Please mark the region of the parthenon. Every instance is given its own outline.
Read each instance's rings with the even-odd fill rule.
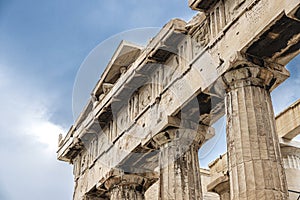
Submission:
[[[203,199],[208,200],[297,199],[297,191],[300,191],[300,143],[291,140],[300,133],[300,101],[297,102],[275,118],[270,93],[290,76],[289,71],[285,67],[300,51],[300,0],[188,0],[190,8],[199,12],[188,22],[178,19],[173,19],[166,24],[154,38],[144,47],[125,41],[121,42],[92,92],[90,100],[65,137],[59,139],[58,159],[72,164],[75,184],[73,200],[194,200]],[[209,165],[210,169],[199,169],[198,149],[216,133],[212,125],[226,114],[227,152]]]

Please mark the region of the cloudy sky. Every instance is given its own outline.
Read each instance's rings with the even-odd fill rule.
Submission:
[[[108,38],[121,32],[143,27],[162,27],[170,18],[182,18],[188,21],[195,13],[188,8],[186,0],[117,0],[99,0],[79,1],[53,0],[49,1],[37,0],[0,0],[0,90],[1,94],[0,103],[0,153],[1,157],[0,168],[0,200],[18,200],[22,199],[41,200],[66,200],[72,198],[73,182],[71,165],[56,161],[56,149],[58,133],[66,132],[73,122],[72,101],[72,92],[77,73],[83,61],[96,46]],[[299,98],[300,79],[300,58],[296,58],[287,68],[293,73],[291,78],[273,93],[275,109],[277,113]],[[216,155],[223,153],[225,149],[224,140],[224,134],[220,133],[216,144],[212,153],[202,155],[204,166]],[[220,121],[218,125],[220,130],[225,129],[224,121]]]

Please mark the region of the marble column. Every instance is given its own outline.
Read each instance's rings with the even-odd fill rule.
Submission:
[[[135,174],[122,174],[124,175],[120,175],[114,176],[108,179],[105,183],[105,187],[108,189],[110,198],[112,200],[144,200],[145,198],[144,194],[145,194],[146,189],[152,184],[149,179],[143,176]]]
[[[223,79],[227,86],[227,91],[225,100],[226,104],[227,124],[227,141],[230,182],[230,190],[231,200],[253,199],[254,200],[287,199],[287,190],[286,179],[283,167],[278,137],[275,128],[275,119],[269,90],[276,79],[273,71],[265,67],[264,68],[251,63],[247,63],[228,72],[224,75]]]
[[[111,200],[143,200],[145,199],[144,195],[144,191],[137,185],[119,185],[112,189],[111,194]]]
[[[154,140],[159,144],[160,150],[159,164],[160,166],[160,200],[202,200],[202,192],[200,176],[200,169],[198,155],[198,151],[202,142],[204,141],[208,126],[198,126],[197,131],[189,129],[170,129],[163,132],[154,137]]]

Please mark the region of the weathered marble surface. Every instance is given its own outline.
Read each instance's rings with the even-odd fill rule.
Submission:
[[[230,191],[231,199],[285,199],[287,194],[286,185],[270,96],[270,92],[288,78],[289,74],[284,66],[299,53],[300,23],[299,9],[300,5],[298,0],[224,0],[189,0],[190,8],[202,11],[189,22],[178,19],[171,20],[144,48],[127,42],[122,42],[118,48],[92,93],[90,100],[78,119],[64,138],[60,137],[58,153],[58,159],[73,164],[75,181],[74,200],[89,199],[144,199],[148,188],[157,183],[160,174],[159,194],[162,199],[202,199],[197,149],[213,135],[210,130],[204,134],[194,134],[189,141],[198,141],[199,147],[194,142],[177,144],[181,156],[174,156],[177,150],[168,147],[173,143],[157,141],[160,134],[172,129],[197,131],[202,126],[211,126],[227,112],[227,127]],[[114,179],[121,181],[109,184]],[[224,192],[224,199],[229,196]],[[143,180],[141,184],[138,177]]]

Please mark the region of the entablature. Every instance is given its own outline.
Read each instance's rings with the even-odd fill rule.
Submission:
[[[65,141],[58,152],[58,156],[60,160],[71,160],[71,158],[64,158],[64,155],[68,155],[70,154],[65,154],[63,149],[72,149],[72,142],[73,138],[77,137],[81,138],[92,126],[99,125],[102,127],[107,124],[112,118],[112,103],[115,111],[123,106],[125,102],[118,99],[129,99],[128,94],[132,96],[133,89],[137,89],[136,86],[138,84],[143,85],[150,78],[147,76],[157,68],[157,64],[153,65],[151,64],[165,62],[171,55],[177,53],[176,46],[184,37],[186,22],[176,19],[171,21],[160,31],[156,37],[152,39],[147,47],[140,56],[129,62],[134,66],[131,67],[119,78],[120,80],[109,86],[104,97],[91,108],[91,99],[73,127],[71,137],[69,135],[63,140]],[[112,71],[109,71],[112,69],[115,62],[112,62],[104,73],[104,74],[94,90],[93,94],[94,96],[104,91],[103,89],[108,84],[104,81]],[[128,44],[123,41],[115,54],[116,58],[112,59],[113,61],[118,60],[118,55],[124,51],[124,45]]]
[[[268,4],[267,0],[261,0],[242,14],[246,14],[223,28],[221,35],[213,36],[216,40],[206,37],[214,27],[207,21],[207,16],[197,18],[201,21],[190,26],[181,20],[173,20],[164,27],[156,37],[152,39],[146,48],[142,50],[137,58],[130,61],[130,67],[119,70],[122,75],[114,82],[99,81],[93,94],[93,106],[89,103],[85,110],[61,144],[58,154],[60,160],[71,162],[77,157],[79,165],[77,169],[79,181],[89,181],[89,187],[82,190],[87,191],[94,190],[99,178],[103,178],[112,167],[134,167],[125,162],[138,150],[148,148],[146,156],[153,164],[151,149],[148,145],[152,137],[169,127],[180,127],[182,121],[190,115],[198,117],[195,121],[209,126],[224,114],[224,108],[223,95],[225,86],[221,76],[227,71],[250,64],[269,69],[278,76],[271,85],[270,91],[276,87],[289,76],[283,65],[260,57],[245,53],[254,41],[267,30],[266,24],[275,24],[282,15],[280,13],[281,9],[277,8],[273,13],[274,17],[270,21],[268,16],[262,20],[269,20],[265,22],[258,21],[250,23],[247,18],[263,5]],[[191,47],[186,34],[196,37],[203,48],[191,57],[187,58],[185,64],[181,63],[180,58],[183,52]],[[161,78],[161,67],[169,61],[178,73],[165,83]],[[121,115],[127,116],[127,123],[115,132],[111,131],[119,126]],[[135,161],[137,166],[145,162],[145,158],[141,157]],[[78,170],[89,167],[91,173],[85,175],[83,170]],[[107,162],[105,167],[99,160],[102,155]],[[245,30],[252,24],[258,30]],[[150,89],[153,93],[150,99],[147,93]],[[104,176],[102,177],[94,177],[95,172]],[[259,12],[256,17],[263,17],[263,13]],[[151,84],[159,87],[147,88]],[[85,143],[89,143],[94,147],[85,146]],[[291,7],[295,6],[295,1],[291,2]],[[284,10],[288,10],[289,6],[285,5]],[[87,152],[84,147],[92,149]],[[160,87],[159,83],[163,83],[164,87]],[[99,135],[105,137],[99,140]],[[201,25],[200,30],[195,26]],[[197,32],[202,35],[197,37]],[[298,38],[295,43],[299,44]],[[186,54],[195,53],[191,51]],[[265,9],[270,9],[267,5]],[[159,80],[163,82],[154,82]]]

